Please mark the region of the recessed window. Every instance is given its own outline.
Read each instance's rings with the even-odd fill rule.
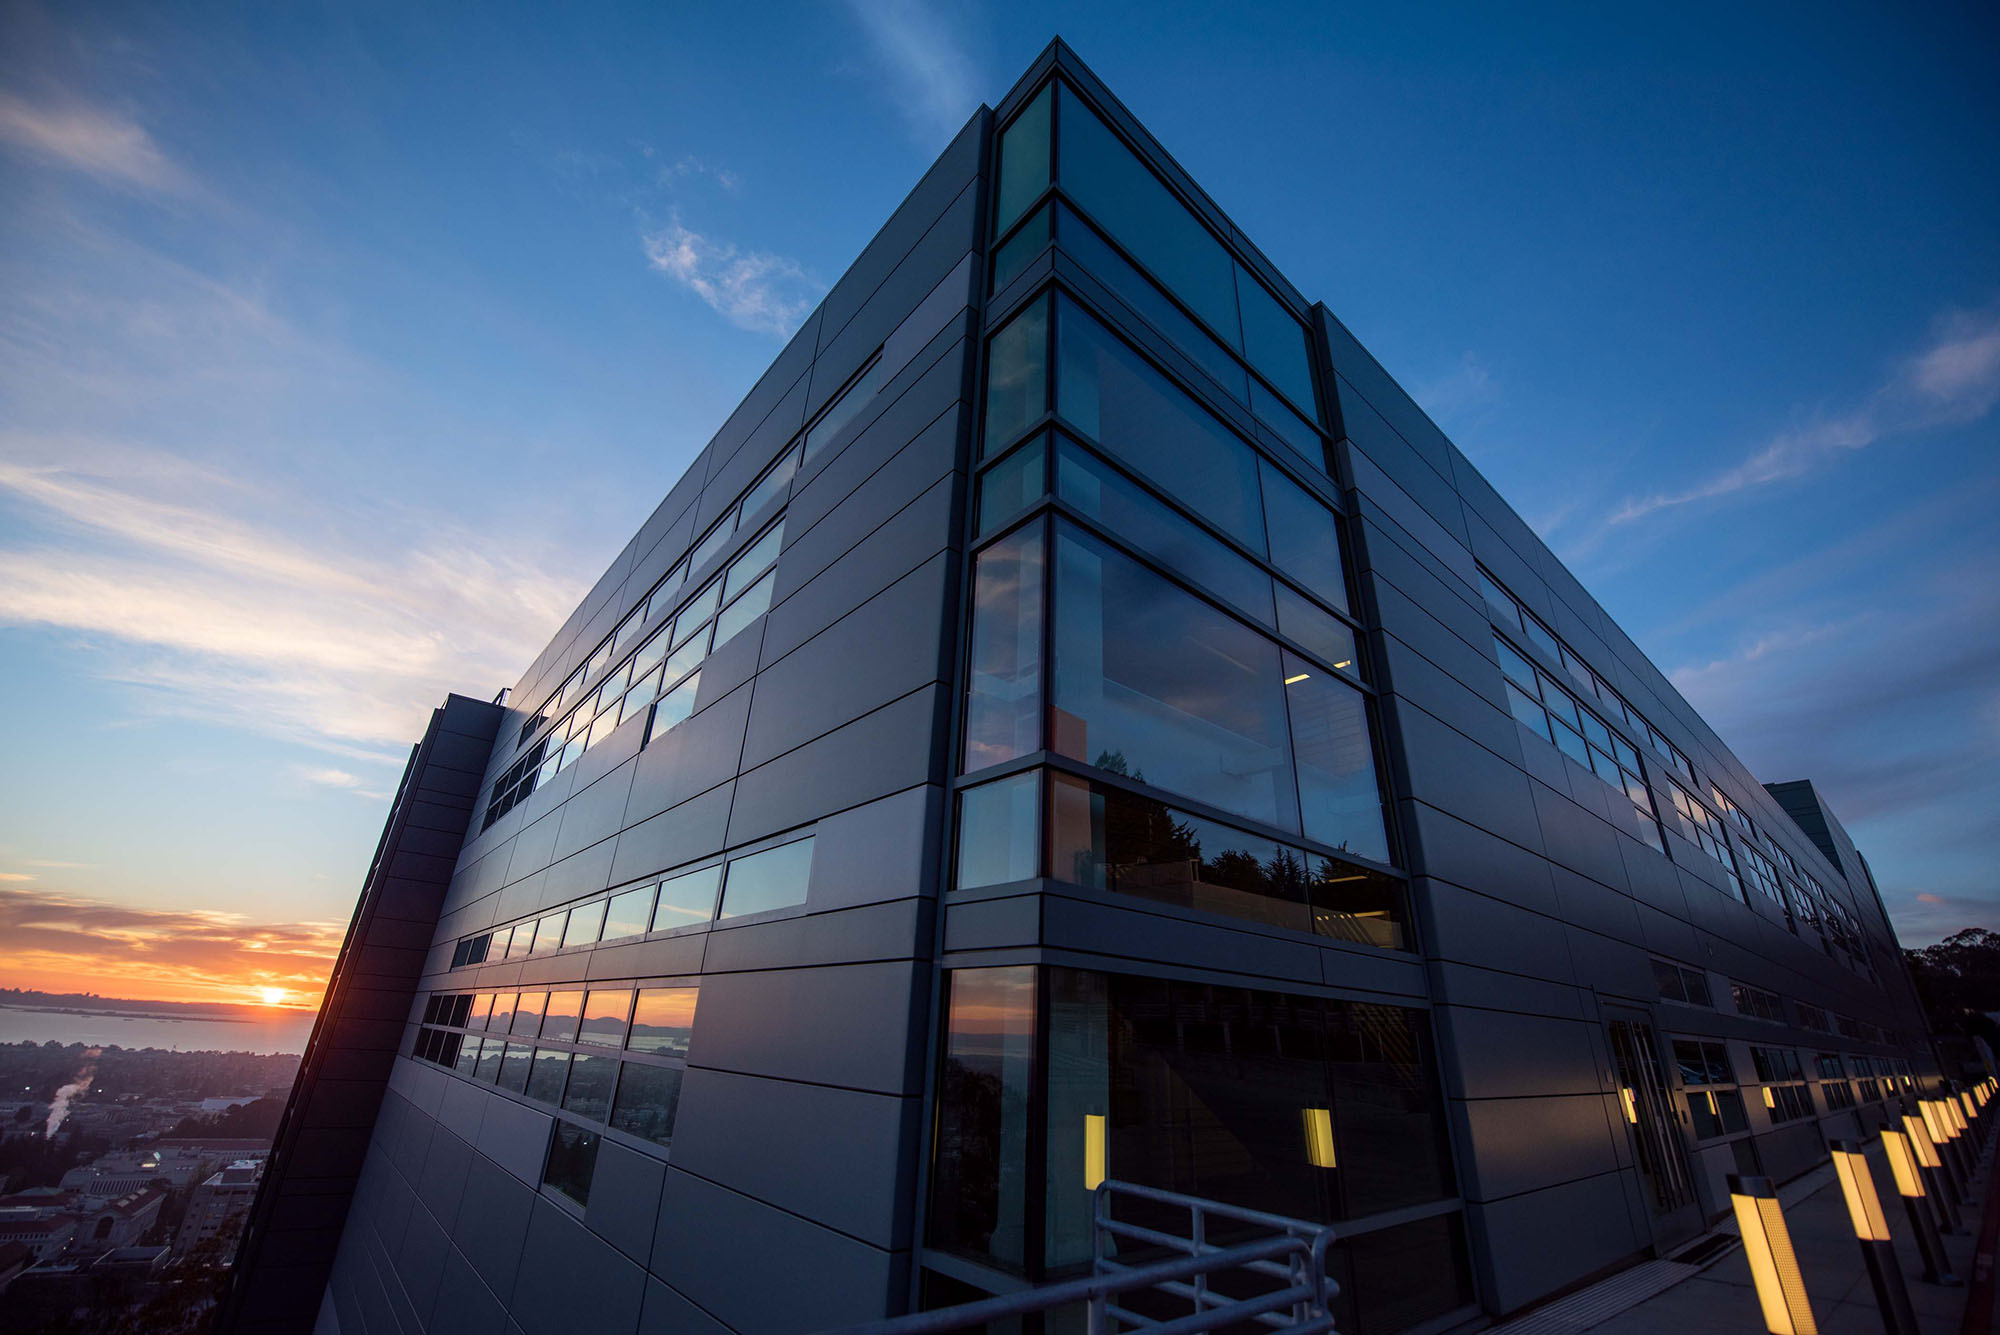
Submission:
[[[698,997],[697,987],[645,988],[639,991],[626,1046],[632,1052],[684,1056],[688,1053]]]
[[[645,934],[651,929],[655,887],[647,885],[613,896],[609,902],[602,935],[603,940],[608,941]]]
[[[536,1049],[525,1093],[532,1099],[554,1106],[561,1101],[572,1053],[566,1050],[550,1048]]]
[[[659,885],[658,900],[652,923],[652,930],[661,931],[708,922],[714,917],[722,869],[718,864],[664,880]]]
[[[683,1073],[679,1067],[625,1061],[620,1068],[617,1092],[609,1120],[614,1129],[662,1145],[671,1143]]]
[[[1038,838],[1039,772],[1031,771],[966,790],[960,796],[960,811],[956,887],[965,889],[1031,878],[1039,874]]]
[[[498,1083],[501,1088],[517,1093],[526,1093],[530,1082],[533,1049],[525,1043],[509,1042],[503,1052]]]
[[[571,1061],[568,1082],[562,1097],[562,1105],[565,1110],[593,1120],[604,1121],[609,1110],[611,1094],[616,1077],[617,1060],[612,1055],[577,1052]]]
[[[547,992],[524,992],[518,995],[510,1033],[532,1037],[537,1034],[548,999]]]
[[[556,991],[550,993],[539,1032],[540,1037],[562,1042],[575,1041],[584,994],[580,991]]]
[[[543,1182],[581,1205],[588,1204],[600,1137],[595,1133],[567,1121],[558,1120],[555,1125],[545,1166]]]
[[[594,990],[588,994],[577,1039],[581,1043],[618,1047],[624,1045],[627,1021],[632,1005],[633,993],[630,988],[606,991]]]
[[[964,766],[973,771],[1029,753],[1039,747],[1043,568],[1043,527],[1034,524],[983,550],[977,558],[973,580],[973,609]]]
[[[598,900],[577,906],[570,912],[562,937],[562,945],[566,947],[593,944],[598,940],[605,919],[606,901]]]
[[[810,837],[733,860],[728,863],[718,920],[799,905],[806,901],[814,840]]]

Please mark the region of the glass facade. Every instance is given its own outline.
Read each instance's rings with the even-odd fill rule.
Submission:
[[[1461,1305],[1469,1292],[1427,1016],[1410,1008],[1064,968],[1003,967],[952,971],[934,1147],[930,1245],[1017,1272],[1060,1276],[1090,1261],[1092,1200],[1085,1173],[1090,1123],[1104,1126],[1103,1169],[1110,1177],[1298,1218],[1347,1224],[1340,1263],[1363,1329],[1394,1330],[1390,1313],[1436,1315]],[[1171,1230],[1179,1224],[1167,1214],[1129,1216],[1134,1223]],[[1331,1127],[1331,1145],[1313,1149],[1314,1120]],[[1439,1207],[1410,1232],[1407,1214]],[[1404,1259],[1377,1267],[1361,1260],[1393,1253]]]

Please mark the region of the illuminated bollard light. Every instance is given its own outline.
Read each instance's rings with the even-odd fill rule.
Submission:
[[[1833,1161],[1869,1276],[1887,1335],[1916,1335],[1916,1321],[1869,1166],[1862,1149],[1851,1141],[1837,1140],[1830,1142]]]
[[[1964,1231],[1955,1205],[1945,1187],[1941,1162],[1935,1146],[1931,1141],[1921,1118],[1907,1112],[1902,1118],[1904,1131],[1926,1186],[1926,1193],[1937,1216],[1938,1226],[1942,1231],[1957,1233]]]
[[[1730,1175],[1725,1180],[1767,1328],[1774,1335],[1817,1335],[1817,1327],[1806,1294],[1787,1227],[1772,1183],[1768,1177]]]
[[[1944,1128],[1952,1152],[1956,1157],[1962,1191],[1962,1201],[1969,1206],[1974,1204],[1971,1182],[1976,1170],[1976,1157],[1967,1130],[1959,1116],[1956,1101],[1948,1092],[1942,1092],[1934,1102],[1940,1123]]]
[[[1948,1286],[1959,1286],[1962,1282],[1953,1275],[1936,1224],[1924,1200],[1926,1194],[1920,1163],[1905,1132],[1885,1128],[1882,1139],[1899,1195],[1902,1199],[1924,1266],[1923,1278],[1926,1282]]]
[[[1953,1134],[1937,1099],[1919,1097],[1917,1102],[1927,1136],[1935,1151],[1942,1180],[1950,1190],[1953,1202],[1965,1201],[1969,1203],[1958,1156],[1952,1144]]]

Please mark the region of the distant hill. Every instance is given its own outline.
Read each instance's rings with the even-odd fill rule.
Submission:
[[[277,1008],[216,1002],[189,1002],[112,998],[86,993],[53,994],[35,990],[0,987],[0,1006],[58,1011],[236,1021],[269,1020]]]

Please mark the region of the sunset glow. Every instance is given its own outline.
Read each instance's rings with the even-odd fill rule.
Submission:
[[[86,993],[127,999],[317,1007],[345,928],[333,923],[258,924],[239,915],[197,909],[167,910],[121,904],[24,885],[0,885],[0,977],[7,985],[58,993]]]

